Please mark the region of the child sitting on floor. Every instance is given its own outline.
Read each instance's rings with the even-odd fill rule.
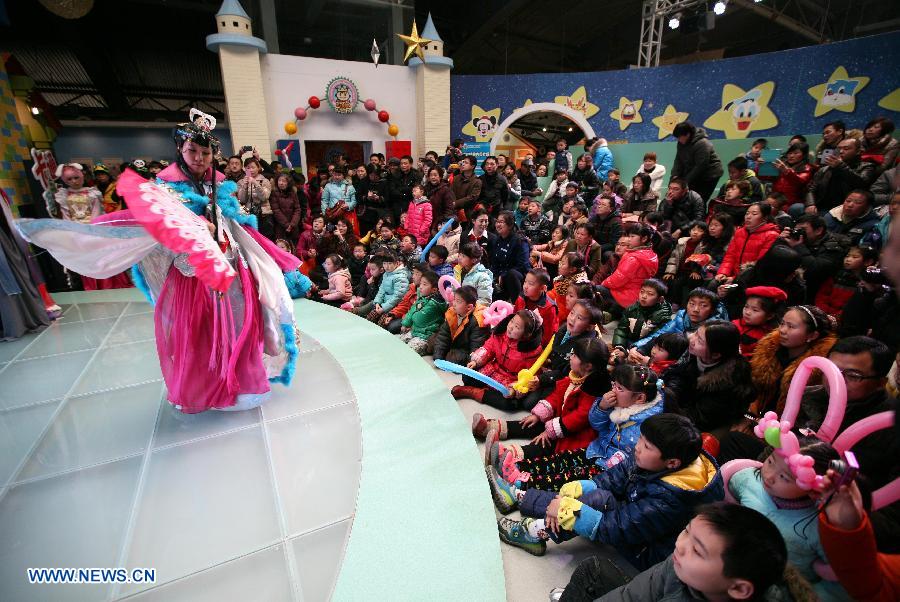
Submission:
[[[476,242],[466,242],[460,249],[458,256],[458,263],[454,270],[454,275],[457,281],[464,285],[469,285],[476,289],[479,303],[488,308],[492,302],[493,290],[493,273],[482,264],[483,248]]]
[[[503,320],[493,329],[493,333],[482,347],[473,353],[466,367],[478,371],[507,387],[517,381],[519,371],[530,367],[541,353],[541,340],[542,328],[540,315],[529,310],[520,310]],[[497,407],[502,407],[506,402],[504,396],[498,391],[467,375],[462,375],[463,385],[452,387],[451,393],[455,399],[468,398]]]
[[[686,602],[697,600],[787,600],[777,586],[782,581],[787,565],[787,553],[784,541],[776,527],[758,512],[735,504],[719,502],[699,507],[696,515],[678,536],[673,554],[663,561],[641,572],[612,555],[596,556],[582,562],[574,572],[563,592],[555,588],[550,595],[561,594],[561,599],[615,601],[625,600]]]
[[[363,278],[354,288],[354,295],[351,300],[352,307],[358,307],[372,302],[380,286],[384,270],[383,266],[384,256],[380,255],[374,255],[369,258]]]
[[[870,246],[854,246],[849,249],[843,261],[843,268],[832,277],[827,279],[820,288],[815,299],[815,305],[836,319],[840,318],[843,308],[856,291],[861,278],[868,267],[876,265],[878,258],[878,252]]]
[[[816,519],[818,512],[816,502],[818,493],[809,489],[809,481],[805,481],[796,474],[806,466],[798,464],[795,470],[780,449],[770,448],[761,468],[746,468],[735,473],[728,483],[729,491],[740,504],[759,511],[775,524],[787,544],[788,559],[812,585],[821,600],[826,601],[851,599],[838,581],[825,581],[815,570],[814,563],[828,561],[819,539],[818,525]],[[816,474],[826,474],[830,461],[839,459],[837,452],[827,443],[814,438],[800,439],[799,453],[813,460],[812,468]],[[795,435],[782,433],[782,437]]]
[[[589,282],[585,267],[584,257],[580,254],[575,252],[570,252],[563,255],[558,264],[558,270],[559,274],[553,281],[553,289],[547,294],[557,305],[560,324],[565,321],[570,308],[566,305],[566,296],[571,285],[577,282]]]
[[[436,333],[433,356],[434,360],[443,360],[461,365],[465,365],[469,360],[472,353],[483,346],[490,334],[490,329],[484,324],[483,313],[484,307],[477,303],[477,292],[472,286],[462,285],[454,291],[453,301],[445,313],[445,319]]]
[[[784,312],[784,305],[787,299],[787,294],[782,290],[776,287],[765,286],[749,287],[745,292],[746,299],[741,318],[731,321],[737,327],[740,334],[740,352],[742,356],[749,360],[752,355],[758,341],[771,332],[777,325],[778,320]]]
[[[417,288],[416,299],[412,306],[402,319],[402,333],[399,340],[406,342],[408,346],[421,356],[432,354],[434,345],[433,336],[441,325],[447,304],[438,291],[438,276],[432,271],[428,270],[421,273],[420,280]]]
[[[519,501],[522,514],[531,517],[517,522],[502,517],[497,522],[501,540],[536,555],[544,555],[547,541],[550,537],[559,542],[580,535],[591,540],[612,545],[635,568],[643,570],[668,557],[674,551],[676,538],[692,517],[697,506],[722,499],[724,495],[722,476],[714,459],[702,449],[701,433],[688,418],[676,414],[662,413],[646,419],[641,426],[641,435],[635,447],[635,452],[608,470],[597,474],[590,480],[579,480],[564,484],[558,494],[537,489],[526,490]]]
[[[529,391],[524,394],[517,392],[507,400],[508,405],[498,408],[508,411],[514,411],[521,408],[530,411],[538,401],[551,394],[557,382],[569,373],[569,359],[573,352],[575,343],[580,340],[597,338],[600,334],[597,329],[602,320],[602,313],[592,300],[594,291],[589,283],[580,283],[569,288],[569,294],[574,297],[570,300],[572,309],[564,322],[556,332],[553,339],[553,347],[541,370],[528,385]],[[588,298],[575,298],[578,287],[586,289]]]
[[[453,266],[447,263],[449,253],[447,248],[439,244],[435,244],[429,251],[427,260],[430,268],[440,277],[446,275],[453,275]]]
[[[421,247],[417,244],[417,240],[415,236],[411,234],[406,234],[401,237],[399,255],[402,263],[406,268],[411,270],[414,265],[419,262],[421,255]]]
[[[689,344],[687,336],[681,333],[666,333],[656,338],[651,350],[649,368],[662,377],[669,367],[675,364],[688,348]]]
[[[344,259],[339,254],[331,254],[326,257],[323,266],[327,275],[329,288],[318,292],[319,300],[327,304],[337,307],[350,300],[352,296],[352,291],[351,276]]]
[[[486,470],[495,505],[501,513],[507,514],[513,510],[528,488],[536,488],[547,491],[556,491],[567,482],[588,478],[619,463],[632,453],[640,435],[640,426],[647,418],[662,412],[663,404],[658,401],[657,376],[647,368],[624,364],[615,368],[612,375],[612,388],[592,402],[588,418],[591,427],[597,435],[586,448],[570,449],[542,458],[528,458],[524,447],[513,445],[499,445],[494,456],[497,460]],[[503,421],[491,421],[487,428],[496,428]]]
[[[695,331],[704,322],[711,319],[728,320],[727,311],[714,292],[702,287],[697,287],[690,292],[686,308],[680,310],[665,324],[654,332],[637,341],[628,352],[629,360],[635,363],[647,364],[653,340],[660,335],[670,332],[677,332],[688,334]]]
[[[423,264],[417,264],[411,271],[411,277],[408,289],[401,300],[394,308],[387,312],[379,319],[378,324],[392,334],[400,334],[402,325],[402,320],[412,306],[416,299],[417,291],[422,275],[425,271],[431,271]]]
[[[378,291],[371,303],[360,306],[353,311],[359,315],[364,315],[369,321],[376,322],[399,303],[407,291],[409,283],[406,269],[395,254],[385,254],[382,256],[384,272]]]
[[[627,355],[627,351],[635,342],[652,333],[671,319],[671,307],[664,297],[667,293],[667,286],[660,280],[652,278],[646,280],[642,283],[637,301],[624,310],[613,336],[612,343],[614,350],[611,355],[611,362],[618,362]]]
[[[485,456],[492,465],[502,461],[508,451],[512,453],[512,461],[540,458],[570,450],[584,450],[594,438],[595,434],[588,421],[588,415],[595,398],[610,390],[609,374],[606,369],[607,353],[606,345],[597,338],[579,340],[574,346],[569,362],[570,368],[568,375],[558,380],[552,393],[533,407],[530,414],[518,421],[509,421],[496,419],[485,420],[479,413],[473,419],[473,435],[485,438]],[[530,443],[522,446],[516,445],[503,446],[498,442],[507,438],[530,439]]]
[[[556,303],[548,297],[547,292],[551,281],[548,273],[542,269],[533,269],[528,271],[524,279],[522,294],[516,301],[514,306],[516,311],[526,309],[539,313],[543,322],[542,326],[543,332],[540,345],[545,346],[553,337],[559,325],[559,321]]]
[[[391,219],[383,218],[379,232],[379,236],[370,242],[370,252],[374,254],[389,252],[398,253],[400,249],[400,241],[399,237],[395,235],[395,231]]]
[[[365,276],[365,272],[368,261],[365,245],[358,241],[353,247],[352,256],[347,259],[348,268],[351,275],[352,284],[355,288]]]

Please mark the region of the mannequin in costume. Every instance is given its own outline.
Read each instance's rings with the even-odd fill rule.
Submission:
[[[293,376],[300,337],[294,321],[292,297],[305,296],[312,284],[296,271],[300,260],[280,250],[256,231],[256,217],[243,213],[234,195],[236,187],[211,167],[219,142],[211,133],[216,119],[192,109],[192,123],[181,124],[175,128],[176,160],[152,181],[134,185],[135,174],[123,174],[117,186],[131,209],[102,216],[91,225],[65,229],[53,228],[52,220],[20,220],[19,229],[37,245],[45,247],[63,264],[93,275],[101,275],[136,263],[133,273],[135,283],[155,305],[155,325],[158,353],[170,403],[187,414],[211,410],[241,410],[258,406],[270,396],[270,382],[289,384]],[[200,279],[214,262],[218,271],[230,268],[234,276],[220,293]],[[178,246],[165,236],[209,248],[212,252],[192,254],[174,252],[156,239]],[[162,217],[152,224],[146,214],[137,214],[136,203],[158,207]],[[196,238],[196,218],[183,220],[184,208],[205,219],[207,228],[200,232],[207,242]],[[166,205],[175,201],[174,211]]]

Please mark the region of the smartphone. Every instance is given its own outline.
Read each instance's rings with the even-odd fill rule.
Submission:
[[[239,154],[243,155],[244,154],[252,151],[254,147],[247,145],[240,147],[240,149]]]
[[[837,150],[835,149],[824,149],[821,154],[821,162],[824,163],[827,158],[837,154]]]
[[[859,465],[854,453],[850,450],[843,453],[843,460],[834,460],[829,463],[829,468],[835,471],[839,476],[837,480],[833,485],[834,491],[838,491],[842,486],[852,483],[855,479],[859,470]]]

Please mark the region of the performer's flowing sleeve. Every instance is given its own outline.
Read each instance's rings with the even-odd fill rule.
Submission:
[[[19,231],[26,240],[46,250],[62,264],[80,274],[99,279],[111,277],[128,269],[147,255],[159,244],[144,228],[135,226],[106,226],[51,219],[22,219],[15,222]]]

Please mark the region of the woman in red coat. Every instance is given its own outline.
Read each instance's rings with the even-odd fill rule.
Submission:
[[[658,257],[651,247],[652,231],[648,226],[641,224],[628,224],[623,234],[629,238],[629,250],[625,252],[621,258],[615,271],[597,287],[598,293],[603,297],[605,307],[603,309],[617,316],[623,310],[637,301],[642,283],[647,279],[655,276],[658,270],[659,264]]]
[[[814,171],[808,162],[809,148],[806,143],[798,143],[790,146],[783,157],[773,162],[773,166],[779,171],[779,175],[773,184],[772,191],[782,193],[790,201],[787,205],[780,208],[781,211],[788,212],[792,205],[798,204],[802,205],[794,211],[802,213],[807,191]]]
[[[779,229],[772,221],[772,207],[767,204],[758,202],[753,204],[748,208],[744,221],[744,226],[737,229],[726,251],[716,277],[720,283],[730,284],[739,273],[754,263],[767,252],[779,235]]]

